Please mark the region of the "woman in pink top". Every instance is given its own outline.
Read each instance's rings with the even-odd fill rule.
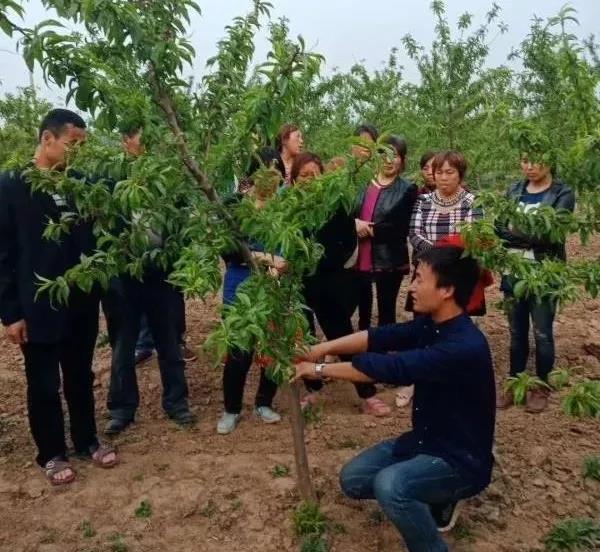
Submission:
[[[384,159],[377,177],[372,181],[360,198],[356,221],[357,234],[359,239],[357,269],[359,273],[361,288],[359,299],[359,330],[367,329],[371,324],[373,294],[371,285],[375,282],[378,308],[378,326],[396,323],[396,302],[402,279],[409,271],[409,258],[407,241],[411,214],[417,195],[417,186],[400,177],[404,169],[407,149],[405,140],[396,136],[391,136],[383,141],[395,154],[391,159],[388,152],[382,152]]]

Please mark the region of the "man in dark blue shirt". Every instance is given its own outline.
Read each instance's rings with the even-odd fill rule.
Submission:
[[[455,247],[436,247],[421,255],[415,279],[411,286],[415,311],[422,315],[411,322],[375,328],[314,346],[296,368],[296,378],[330,378],[361,382],[377,382],[415,386],[412,418],[413,429],[397,438],[385,441],[361,453],[342,469],[340,480],[344,494],[357,499],[376,499],[403,537],[410,552],[435,552],[448,550],[437,530],[449,529],[455,519],[457,501],[478,493],[490,483],[493,461],[492,449],[495,419],[495,391],[492,359],[487,339],[464,312],[480,274],[476,261],[463,255],[463,249]],[[317,363],[324,355],[353,354],[352,362],[327,364]]]

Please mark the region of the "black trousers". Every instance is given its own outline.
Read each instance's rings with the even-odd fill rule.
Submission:
[[[359,286],[359,329],[362,330],[368,329],[371,325],[373,296],[372,285],[375,282],[376,290],[376,295],[378,310],[378,326],[382,326],[396,323],[396,303],[402,280],[404,275],[401,271],[378,271],[373,273],[362,272],[358,272]]]
[[[332,340],[353,333],[352,315],[356,308],[358,297],[358,287],[357,272],[350,270],[338,271],[318,274],[305,280],[305,300],[307,305],[313,312],[327,339]],[[355,383],[355,387],[360,398],[367,399],[377,394],[375,384]],[[322,381],[306,380],[306,385],[309,390],[318,390],[323,386]],[[341,360],[346,362],[351,360],[351,355],[342,355]]]
[[[146,317],[144,314],[141,320],[140,331],[136,345],[136,351],[145,351],[152,352],[155,348],[155,343]],[[185,344],[186,324],[185,301],[183,293],[178,291],[177,319],[178,327],[178,332],[180,336],[180,343],[183,347]]]
[[[161,379],[163,388],[162,403],[163,409],[169,414],[176,414],[188,410],[188,390],[180,344],[180,320],[181,298],[180,293],[171,285],[163,280],[142,282],[128,278],[123,278],[113,282],[104,300],[105,313],[108,325],[111,329],[109,336],[113,353],[111,367],[111,379],[107,402],[111,417],[126,420],[132,420],[139,405],[139,392],[135,367],[135,350],[142,314],[146,315],[156,346]]]
[[[92,369],[92,364],[98,329],[98,299],[90,297],[79,300],[72,297],[72,301],[77,304],[69,307],[69,319],[63,339],[57,343],[27,343],[22,346],[27,384],[28,415],[31,432],[38,450],[36,461],[41,467],[54,457],[67,457],[67,449],[65,437],[64,416],[60,397],[61,371],[63,391],[68,410],[71,439],[76,452],[85,453],[98,443],[95,419],[95,408],[93,390],[94,375]]]
[[[253,352],[246,352],[238,350],[230,351],[224,367],[223,380],[224,402],[224,407],[226,412],[236,414],[240,413],[242,409],[243,396],[247,375],[252,364],[253,356]],[[259,385],[255,401],[256,407],[266,406],[270,407],[277,390],[277,384],[267,377],[264,370],[261,370]]]

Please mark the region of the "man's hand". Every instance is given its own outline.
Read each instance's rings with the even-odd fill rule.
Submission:
[[[355,219],[355,224],[357,236],[362,239],[362,238],[373,237],[374,235],[373,227],[373,223],[371,222],[364,221],[360,219]]]
[[[322,379],[315,373],[315,369],[316,363],[303,361],[295,365],[296,374],[292,381],[294,382],[300,379],[310,379],[315,380]]]
[[[10,325],[6,329],[6,333],[10,341],[15,344],[20,345],[27,343],[28,339],[27,328],[26,323],[24,319],[23,319]]]
[[[295,358],[296,362],[300,362],[305,361],[311,363],[316,363],[320,361],[326,354],[323,347],[326,343],[322,343],[315,345],[306,350],[300,350],[296,352],[296,356]]]

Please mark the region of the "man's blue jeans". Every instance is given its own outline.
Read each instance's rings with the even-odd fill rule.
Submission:
[[[340,476],[341,488],[348,497],[356,499],[376,499],[385,513],[403,537],[410,552],[448,552],[448,547],[438,533],[436,524],[430,512],[429,505],[451,503],[475,494],[476,490],[453,468],[441,458],[425,455],[417,455],[411,459],[402,461],[393,454],[395,438],[380,443],[362,452],[343,467]]]
[[[555,360],[555,348],[553,332],[553,325],[556,309],[555,304],[548,300],[538,301],[534,298],[522,299],[518,300],[507,294],[511,301],[508,307],[508,318],[511,338],[510,345],[510,376],[516,376],[525,370],[529,354],[529,338],[530,318],[533,324],[535,347],[535,362],[537,376],[545,382],[553,368]]]

